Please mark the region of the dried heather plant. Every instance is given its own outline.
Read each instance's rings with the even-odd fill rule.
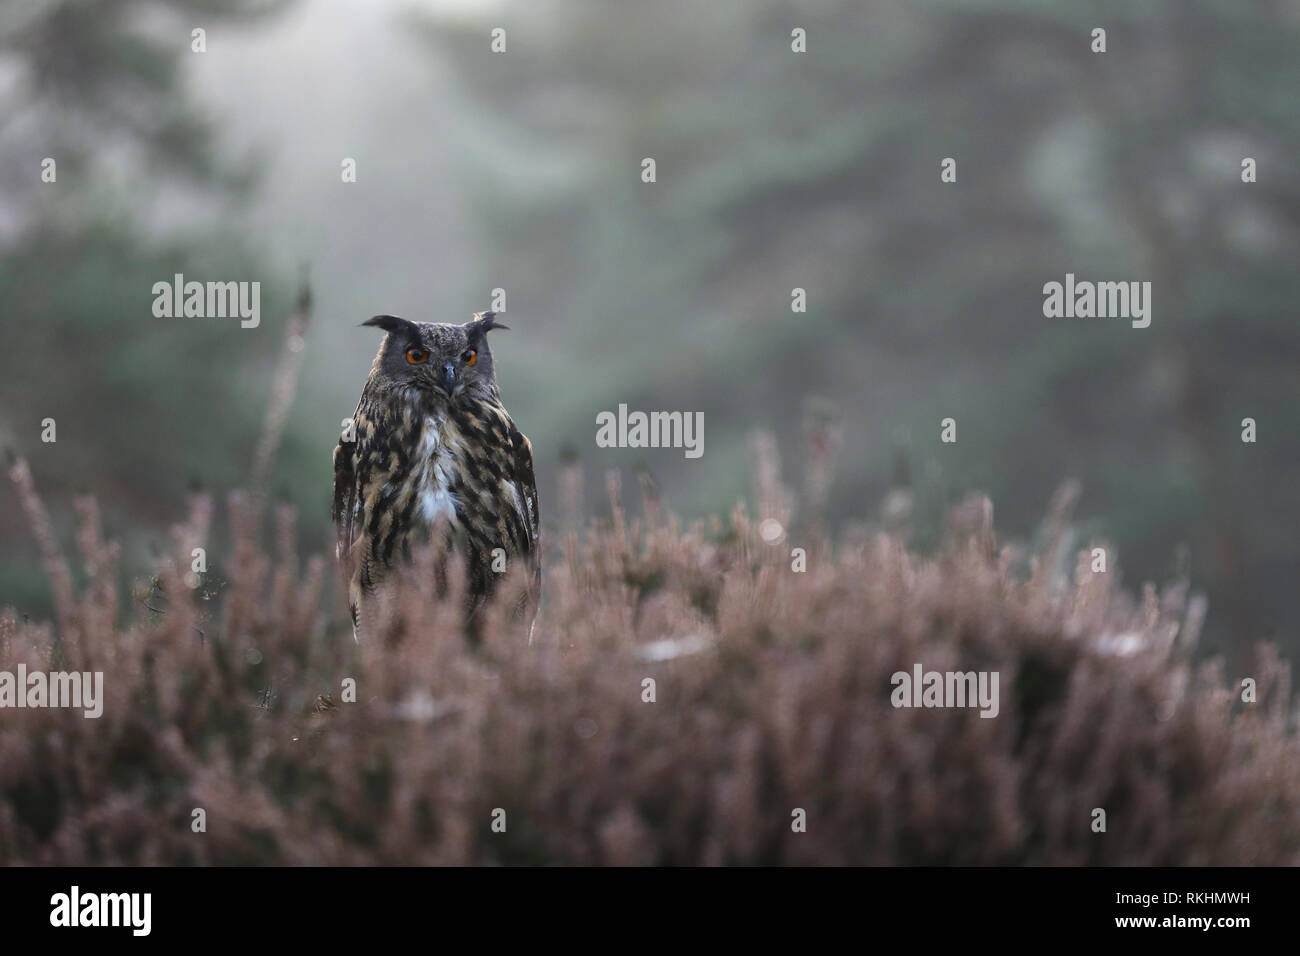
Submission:
[[[1220,864],[1300,863],[1300,761],[1286,664],[1266,652],[1253,668],[1257,703],[1244,703],[1217,663],[1195,664],[1188,654],[1206,607],[1183,583],[1131,597],[1108,575],[1085,574],[1087,551],[1065,562],[1063,532],[1049,533],[1028,581],[994,540],[990,503],[968,498],[949,519],[949,543],[930,558],[910,552],[898,535],[854,531],[792,570],[789,540],[767,541],[761,519],[788,520],[795,503],[784,497],[773,449],[760,444],[758,521],[742,506],[729,517],[682,526],[648,487],[645,518],[627,515],[617,474],[607,480],[612,516],[571,535],[545,562],[547,605],[531,645],[509,627],[506,607],[489,607],[479,646],[462,639],[456,594],[464,571],[453,565],[448,597],[433,588],[434,555],[421,552],[380,609],[375,641],[355,645],[320,556],[300,557],[289,510],[274,514],[274,553],[263,549],[248,498],[232,495],[224,528],[230,560],[210,573],[229,582],[218,596],[192,585],[189,549],[211,540],[211,503],[198,498],[157,575],[167,612],[119,611],[105,582],[116,557],[89,502],[78,504],[86,585],[74,588],[25,465],[10,470],[52,573],[63,578],[56,627],[0,612],[0,668],[89,668],[104,672],[103,717],[50,708],[6,709],[0,735],[0,863],[69,864]],[[998,716],[987,720],[972,708],[896,708],[891,677],[919,665],[941,671],[996,671],[1002,680]],[[1064,528],[1070,495],[1061,496],[1049,528]],[[1107,832],[1091,831],[1094,808],[1107,810]],[[505,813],[506,832],[492,831],[494,812]],[[790,826],[801,809],[807,832]]]

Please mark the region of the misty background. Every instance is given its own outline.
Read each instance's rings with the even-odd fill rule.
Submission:
[[[883,501],[901,502],[916,546],[936,543],[947,511],[973,489],[992,496],[1000,535],[1030,539],[1060,483],[1081,480],[1075,544],[1111,543],[1110,568],[1132,588],[1185,575],[1209,597],[1205,648],[1239,655],[1261,638],[1297,650],[1296,535],[1300,519],[1300,338],[1294,301],[1299,244],[1300,2],[972,0],[659,3],[282,0],[6,0],[0,14],[0,444],[27,457],[65,542],[73,535],[72,496],[94,494],[131,567],[144,571],[194,486],[222,492],[246,483],[303,263],[315,298],[300,384],[272,480],[273,496],[298,506],[305,543],[330,548],[331,453],[381,338],[357,324],[374,313],[461,323],[505,289],[507,331],[493,341],[503,400],[535,448],[544,527],[557,521],[556,471],[563,457],[577,455],[596,511],[606,468],[649,472],[672,508],[689,518],[730,510],[751,488],[750,433],[775,431],[790,484],[801,483],[800,437],[811,419],[835,421],[840,462],[828,503],[831,518],[881,524]],[[1138,330],[1122,319],[1045,319],[1042,286],[1073,272],[1079,279],[1152,282],[1152,326]],[[262,282],[262,324],[244,330],[237,319],[154,319],[152,286],[180,271],[189,280]],[[597,449],[595,415],[618,408],[704,412],[704,457],[688,461],[678,449]],[[0,602],[40,617],[50,595],[14,496],[0,493]],[[944,417],[957,419],[957,443],[939,442]],[[943,158],[957,159],[957,182],[939,182]],[[1242,183],[1242,158],[1258,161],[1258,182]],[[1107,53],[1092,53],[1092,28],[1107,29]],[[1244,417],[1258,421],[1258,442],[1240,441]],[[641,182],[642,158],[656,159],[657,183]],[[791,51],[793,28],[807,30],[807,53]],[[43,158],[57,160],[57,182],[41,182]],[[791,312],[793,288],[807,290],[807,312]],[[40,441],[44,418],[56,419],[57,442]],[[206,53],[191,52],[193,28],[206,30]],[[496,27],[506,30],[506,53],[489,47]],[[340,163],[351,158],[358,181],[343,183]]]

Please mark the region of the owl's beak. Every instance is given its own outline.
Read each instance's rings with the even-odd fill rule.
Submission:
[[[456,370],[453,364],[449,363],[444,365],[443,374],[443,387],[446,393],[449,397],[453,394],[456,384]]]

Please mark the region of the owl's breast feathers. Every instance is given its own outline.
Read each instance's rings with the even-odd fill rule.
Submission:
[[[355,442],[340,441],[334,455],[335,479],[333,515],[338,530],[337,553],[354,583],[354,597],[378,584],[397,560],[408,555],[412,544],[445,518],[454,548],[466,552],[471,600],[476,607],[489,592],[505,562],[494,562],[495,557],[530,560],[537,580],[538,508],[531,445],[499,403],[472,399],[432,411],[417,399],[393,402],[391,394],[379,400],[366,389],[354,417]]]

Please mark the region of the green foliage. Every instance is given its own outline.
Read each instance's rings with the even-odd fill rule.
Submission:
[[[228,488],[246,477],[266,396],[267,357],[279,349],[289,304],[280,277],[261,260],[234,220],[204,209],[205,203],[234,210],[247,195],[247,171],[215,150],[209,123],[185,97],[178,65],[189,52],[189,30],[153,31],[160,17],[201,13],[209,26],[242,22],[284,8],[284,2],[195,3],[178,0],[140,0],[118,3],[61,2],[0,18],[0,47],[16,74],[26,135],[14,147],[13,175],[0,184],[12,232],[0,242],[0,298],[5,302],[4,347],[0,352],[0,445],[31,457],[48,490],[65,506],[71,492],[96,491],[105,501],[110,526],[131,528],[126,544],[137,568],[151,532],[157,532],[195,483]],[[171,282],[175,273],[261,282],[263,321],[258,329],[241,330],[238,319],[158,319],[152,313],[154,282]],[[15,535],[9,571],[0,567],[0,591],[30,612],[49,608],[49,594],[37,599],[20,568],[30,548]],[[201,211],[202,223],[159,228],[157,198],[170,190],[185,194]],[[46,155],[57,160],[57,182],[41,181],[41,162]],[[13,500],[0,500],[0,527],[13,525],[16,509]],[[57,442],[41,442],[41,421],[56,421]]]
[[[789,437],[803,395],[832,393],[848,411],[842,480],[833,493],[831,515],[847,520],[865,494],[883,492],[888,450],[907,434],[917,472],[940,468],[949,491],[990,489],[1009,528],[1027,529],[1048,490],[1066,474],[1083,479],[1088,505],[1145,576],[1157,576],[1180,544],[1191,545],[1197,579],[1212,594],[1211,631],[1244,647],[1264,633],[1296,634],[1300,605],[1284,567],[1295,548],[1270,530],[1300,520],[1293,463],[1300,458],[1292,358],[1300,341],[1289,300],[1300,242],[1300,179],[1282,158],[1300,151],[1300,121],[1283,80],[1300,69],[1300,22],[1284,9],[1223,2],[1047,4],[1025,0],[797,5],[779,2],[700,6],[683,0],[614,15],[587,4],[511,4],[509,55],[482,56],[477,23],[454,30],[432,21],[427,33],[475,103],[465,130],[484,251],[484,284],[506,284],[591,373],[589,393],[704,410],[713,436],[767,422]],[[1116,320],[1045,320],[1040,288],[1069,271],[1085,278],[1153,281],[1154,325],[1143,332]],[[725,509],[734,498],[735,456],[711,453],[697,463],[664,462],[656,475],[688,510]],[[579,439],[577,397],[538,410],[537,435]],[[1267,420],[1271,437],[1242,451],[1239,420]],[[953,414],[961,427],[957,447],[938,447],[938,420]],[[471,134],[485,114],[511,146]],[[1242,156],[1261,161],[1260,182],[1240,183]],[[808,314],[790,314],[790,288],[808,288]],[[659,182],[639,182],[640,157],[656,157]],[[939,183],[939,160],[958,159],[958,183]],[[789,52],[791,27],[808,30],[808,54]],[[1090,30],[1107,27],[1109,52],[1092,54]]]

